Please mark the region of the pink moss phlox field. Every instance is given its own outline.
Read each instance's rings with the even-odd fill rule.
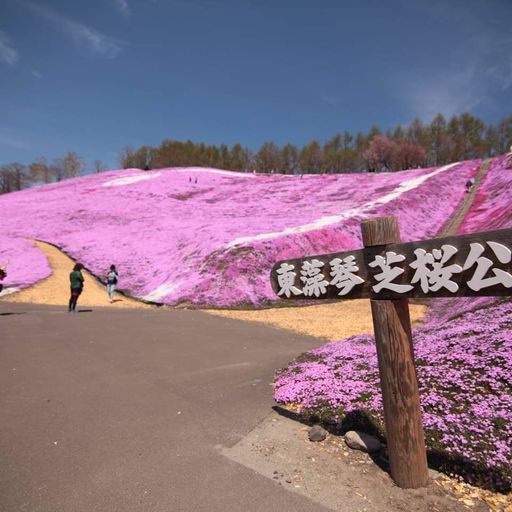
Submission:
[[[445,461],[440,464],[445,469],[477,483],[509,492],[512,482],[512,305],[509,299],[490,297],[437,299],[429,301],[430,309],[424,325],[413,332],[413,337],[427,445],[433,453],[441,453]],[[372,334],[331,343],[301,356],[275,376],[276,402],[297,404],[305,413],[320,413],[325,418],[340,419],[353,410],[366,410],[383,429],[382,407],[375,342]],[[458,233],[478,232],[509,227],[512,220],[512,208],[509,200],[512,190],[512,170],[506,170],[507,157],[492,159],[488,173],[477,194],[476,199]]]
[[[473,204],[467,216],[458,231],[459,234],[470,233],[480,231],[487,231],[511,227],[512,223],[512,169],[507,167],[511,158],[512,160],[512,154],[508,154],[491,160],[487,174],[479,187]]]
[[[430,322],[427,326],[413,331],[416,361],[427,446],[433,450],[440,450],[459,463],[449,468],[474,481],[490,480],[484,483],[506,490],[512,482],[510,463],[512,454],[512,309],[508,303],[494,304],[486,308],[470,311],[449,322],[441,323]],[[365,410],[383,427],[382,401],[379,384],[378,367],[374,339],[370,336],[357,336],[341,342],[331,343],[302,356],[277,375],[275,385],[275,398],[278,403],[297,403],[303,411],[338,420],[354,410]]]
[[[0,267],[7,263],[7,276],[3,282],[5,287],[23,288],[31,285],[35,282],[50,276],[51,270],[46,257],[28,240],[18,237],[11,237],[1,234],[0,237]]]
[[[270,286],[269,271],[278,259],[334,252],[361,246],[360,220],[379,215],[398,215],[404,241],[435,235],[463,198],[465,180],[477,172],[479,161],[469,161],[430,176],[437,169],[417,169],[398,173],[290,176],[241,174],[202,168],[163,169],[146,172],[130,169],[93,175],[0,196],[0,215],[7,220],[0,255],[9,250],[13,260],[23,262],[23,270],[13,267],[5,284],[20,287],[29,286],[48,274],[45,259],[32,250],[25,254],[19,243],[13,244],[9,240],[38,239],[55,244],[100,277],[113,262],[121,272],[120,287],[132,296],[172,305],[180,303],[221,307],[241,305],[261,306],[277,300]],[[408,189],[398,188],[412,180],[421,180]],[[311,228],[291,230],[309,224]],[[276,233],[268,238],[259,235]]]

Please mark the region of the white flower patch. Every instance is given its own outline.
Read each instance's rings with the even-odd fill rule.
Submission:
[[[132,184],[152,179],[159,177],[162,174],[158,172],[156,173],[151,173],[139,174],[116,179],[105,182],[102,186],[106,187],[123,186]]]
[[[177,289],[181,285],[178,283],[164,283],[148,294],[141,297],[144,300],[152,302],[156,302],[164,297],[165,297]]]
[[[252,173],[246,173],[234,171],[229,171],[211,168],[197,168],[191,167],[193,168],[181,168],[176,170],[175,172],[180,173],[202,173],[217,174],[230,177],[243,178],[254,178],[257,176]]]
[[[406,192],[416,188],[430,178],[445,171],[460,163],[456,162],[442,167],[425,175],[403,182],[390,193],[378,199],[370,201],[357,208],[350,209],[339,215],[334,215],[323,217],[310,223],[292,227],[288,227],[280,231],[238,238],[229,243],[227,247],[232,248],[245,243],[277,238],[279,237],[318,230],[326,226],[335,224],[353,217],[361,215],[378,205],[386,204],[396,199]]]

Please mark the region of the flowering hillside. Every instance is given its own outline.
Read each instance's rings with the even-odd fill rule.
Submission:
[[[481,297],[431,300],[428,319],[422,327],[414,330],[413,337],[426,439],[433,460],[442,468],[460,475],[472,482],[510,492],[512,483],[512,302],[507,298]],[[363,411],[383,430],[382,396],[380,392],[376,350],[373,335],[364,335],[329,344],[301,356],[276,375],[276,401],[283,403],[294,403],[306,414],[313,414],[338,421]],[[510,156],[492,159],[488,174],[480,187],[475,201],[460,229],[459,233],[476,232],[512,226],[512,211],[509,200],[512,186],[512,170],[507,168]]]
[[[0,214],[7,222],[0,237],[0,261],[9,259],[9,273],[4,286],[24,288],[49,275],[50,271],[45,257],[30,245],[29,239],[39,239],[58,246],[97,275],[102,276],[110,264],[115,263],[121,274],[120,287],[133,296],[173,305],[180,303],[211,306],[262,305],[275,300],[269,281],[269,272],[275,260],[317,253],[332,252],[360,246],[359,224],[362,219],[382,215],[399,215],[404,240],[435,236],[463,198],[465,181],[478,171],[479,161],[470,161],[432,169],[419,169],[397,173],[289,176],[277,175],[263,176],[200,168],[178,168],[144,172],[134,169],[98,174],[0,196]]]
[[[242,174],[203,168],[166,169],[144,172],[134,169],[105,173],[0,196],[0,213],[6,221],[0,236],[0,263],[9,258],[9,271],[5,286],[28,287],[51,273],[45,257],[29,241],[34,238],[55,244],[101,277],[112,262],[121,270],[121,288],[134,296],[171,305],[182,303],[222,307],[242,305],[262,306],[276,300],[270,287],[269,272],[275,261],[360,247],[360,221],[368,217],[398,215],[404,242],[436,236],[466,196],[464,183],[478,171],[480,161],[470,161],[432,169],[419,169],[397,173],[294,176]],[[512,305],[509,300],[489,298],[432,299],[429,316],[424,326],[415,330],[414,338],[422,405],[428,446],[444,460],[445,467],[468,478],[505,490],[512,485],[512,391],[511,386],[512,364]],[[368,335],[333,343],[300,357],[276,376],[276,401],[296,404],[305,412],[321,413],[324,417],[341,419],[350,412],[364,410],[379,424],[383,423],[374,340]],[[493,159],[473,205],[459,229],[460,233],[484,231],[512,225],[510,156]]]

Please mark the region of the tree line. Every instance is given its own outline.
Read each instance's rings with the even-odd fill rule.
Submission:
[[[83,173],[85,167],[84,160],[78,156],[76,152],[69,152],[62,157],[56,158],[49,162],[43,157],[39,158],[33,162],[27,165],[16,162],[0,165],[0,194],[18,191],[36,184],[46,184],[63,180],[79,176]],[[94,172],[101,172],[107,168],[101,161],[97,160],[93,162],[93,168]]]
[[[459,116],[455,115],[448,120],[440,113],[429,124],[415,118],[408,127],[399,125],[393,129],[384,131],[376,124],[366,133],[353,134],[347,131],[336,134],[324,143],[314,140],[301,147],[291,144],[280,146],[270,141],[265,143],[255,152],[237,142],[231,148],[226,145],[209,145],[188,141],[164,140],[158,147],[142,146],[137,149],[126,147],[120,152],[119,161],[123,168],[133,167],[143,169],[189,166],[207,166],[239,171],[275,172],[288,174],[307,173],[334,173],[368,171],[394,171],[418,167],[438,166],[457,161],[495,156],[507,152],[512,141],[512,114],[494,125],[488,125],[478,118],[468,113],[464,113]]]
[[[119,153],[119,164],[124,168],[151,169],[155,168],[193,166],[213,167],[237,171],[250,172],[297,174],[308,173],[333,173],[375,171],[394,171],[411,168],[437,166],[461,160],[490,157],[506,153],[512,143],[512,114],[494,125],[488,124],[469,113],[464,113],[459,116],[455,115],[448,119],[439,113],[429,124],[415,118],[408,126],[397,125],[394,129],[383,130],[375,124],[367,133],[359,132],[355,134],[348,131],[336,134],[323,143],[313,140],[301,147],[290,143],[280,146],[271,141],[265,142],[256,152],[237,143],[230,147],[225,144],[211,145],[189,141],[164,140],[158,147],[144,145],[136,149],[127,146]],[[27,165],[16,162],[0,165],[0,194],[23,189],[36,184],[44,184],[78,176],[84,172],[84,161],[74,152],[69,152],[63,157],[57,158],[49,162],[43,157]],[[92,163],[92,172],[106,171],[106,166],[98,159]]]

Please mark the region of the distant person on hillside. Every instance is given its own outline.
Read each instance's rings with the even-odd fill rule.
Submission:
[[[466,185],[466,189],[468,193],[471,190],[475,183],[475,179],[473,178],[471,178],[467,180]]]
[[[114,300],[114,296],[115,288],[117,284],[119,277],[119,275],[116,269],[115,265],[111,265],[110,270],[107,275],[107,290],[110,302],[112,303]]]
[[[149,171],[150,169],[149,165],[146,164],[144,168],[144,171]]]
[[[71,296],[69,302],[69,312],[76,312],[76,307],[78,298],[83,290],[84,282],[84,278],[81,271],[84,267],[81,263],[76,263],[73,270],[70,274],[70,280]]]

